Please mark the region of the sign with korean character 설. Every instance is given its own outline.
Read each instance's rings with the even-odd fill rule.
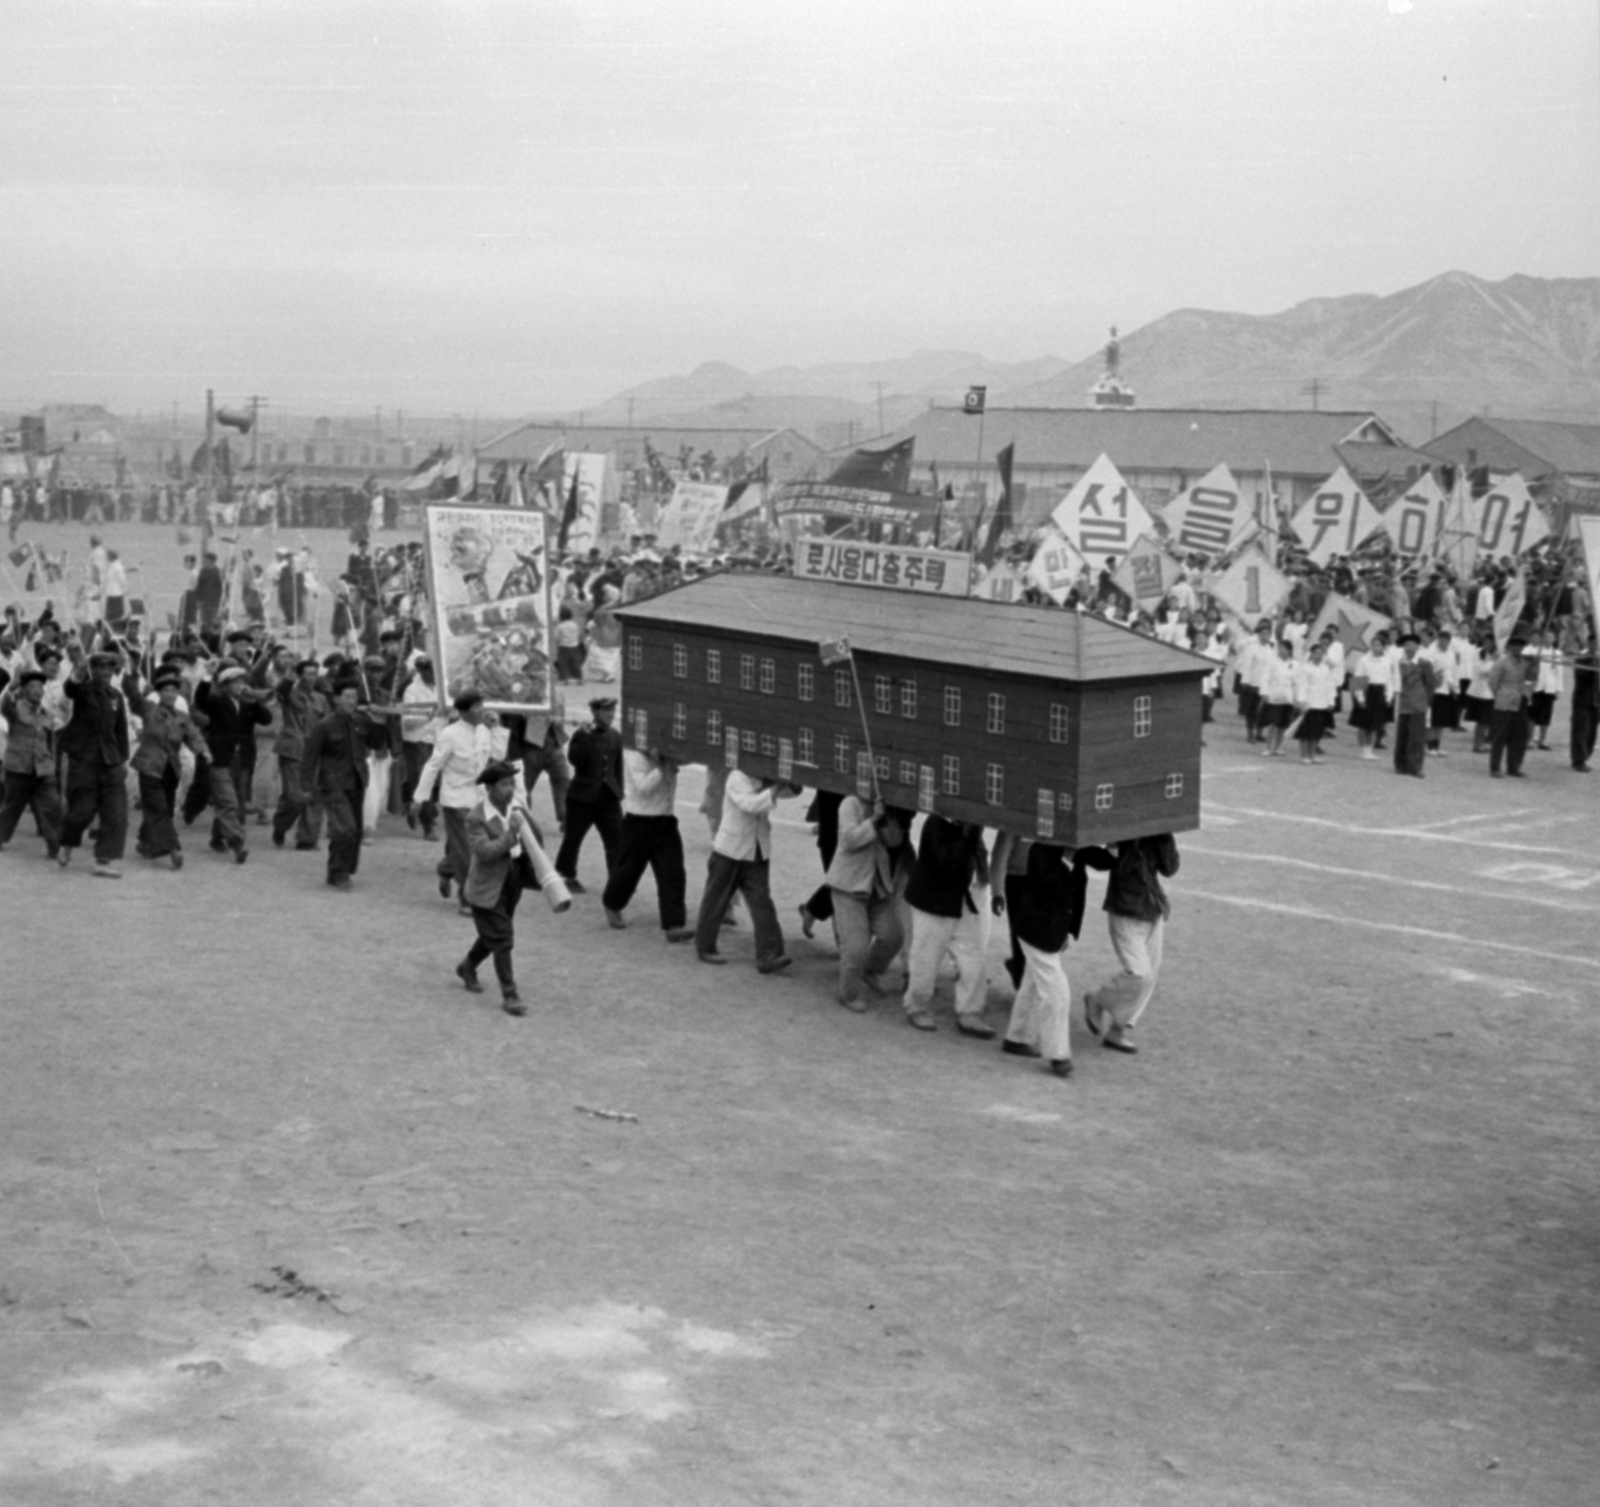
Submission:
[[[1056,507],[1051,518],[1058,529],[1091,564],[1100,569],[1110,557],[1120,558],[1140,535],[1154,532],[1150,515],[1107,455],[1102,454]]]

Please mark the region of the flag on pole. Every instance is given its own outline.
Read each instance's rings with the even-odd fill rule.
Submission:
[[[1191,551],[1212,557],[1226,554],[1246,536],[1253,524],[1258,524],[1257,510],[1246,507],[1237,481],[1226,464],[1219,464],[1168,504],[1163,515],[1171,547],[1180,554]]]
[[[1291,521],[1293,529],[1309,556],[1317,565],[1326,567],[1336,554],[1348,555],[1382,524],[1382,517],[1342,464],[1296,512]]]
[[[836,638],[821,640],[819,644],[819,657],[824,667],[830,667],[851,662],[853,658],[850,642],[847,636],[840,636]]]
[[[572,529],[578,519],[580,511],[579,470],[575,467],[560,521],[557,540],[557,551],[564,554],[568,550],[569,538]]]
[[[1258,539],[1244,548],[1226,570],[1210,587],[1210,594],[1234,616],[1252,626],[1262,617],[1274,615],[1292,589],[1291,581],[1275,564]]]
[[[968,390],[963,401],[963,412],[969,415],[981,415],[985,412],[987,387],[983,385],[972,385]]]
[[[1497,649],[1503,651],[1512,633],[1520,622],[1527,604],[1525,570],[1520,564],[1500,606],[1496,610],[1493,626]]]
[[[1085,563],[1084,557],[1061,531],[1052,527],[1046,533],[1029,564],[1026,574],[1026,581],[1059,605],[1063,603],[1081,577]]]
[[[1014,444],[1008,444],[996,456],[1000,480],[1001,492],[988,528],[982,548],[978,552],[978,559],[985,564],[992,564],[1000,548],[1003,535],[1014,528],[1012,479],[1014,454]]]
[[[1153,523],[1146,509],[1108,456],[1102,453],[1051,513],[1053,523],[1079,553],[1097,567],[1103,567],[1110,556],[1120,557],[1141,535],[1153,532]]]

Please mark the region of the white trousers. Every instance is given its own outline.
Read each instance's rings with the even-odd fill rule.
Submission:
[[[1094,991],[1095,1004],[1118,1025],[1129,1027],[1136,1025],[1154,991],[1162,961],[1164,922],[1161,918],[1148,922],[1108,912],[1110,940],[1122,969]]]
[[[390,775],[393,763],[392,755],[371,753],[368,757],[369,770],[364,799],[363,820],[364,831],[370,834],[376,833],[381,815],[387,807],[389,793]]]
[[[912,924],[905,1008],[909,1010],[931,1008],[941,962],[947,951],[958,970],[954,997],[957,1016],[982,1015],[986,999],[987,979],[985,969],[991,919],[989,886],[973,886],[969,892],[977,911],[966,911],[958,918],[936,916],[911,906]]]
[[[1037,1047],[1043,1057],[1052,1062],[1071,1058],[1069,1022],[1072,996],[1065,964],[1065,951],[1046,952],[1018,939],[1018,944],[1025,960],[1024,976],[1014,1002],[1005,1040]]]

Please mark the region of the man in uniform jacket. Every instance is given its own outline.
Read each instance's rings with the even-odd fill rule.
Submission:
[[[336,684],[333,711],[313,726],[305,741],[301,770],[303,782],[322,804],[328,820],[328,849],[327,884],[345,892],[352,888],[352,877],[358,868],[361,842],[361,819],[367,761],[364,720],[358,711],[361,686],[353,677]]]
[[[24,670],[0,698],[0,714],[10,727],[4,755],[4,785],[0,805],[0,850],[11,841],[23,810],[31,807],[39,832],[44,837],[49,857],[57,856],[63,812],[56,776],[56,752],[52,716],[43,699],[47,675],[40,669]]]
[[[135,847],[141,857],[152,859],[168,858],[175,871],[183,866],[181,844],[174,819],[176,795],[181,773],[181,749],[187,745],[198,763],[211,760],[211,752],[192,719],[176,708],[183,680],[175,667],[159,668],[153,679],[154,695],[145,702],[137,746],[130,761],[138,778],[142,819]]]
[[[322,817],[320,805],[302,778],[302,761],[306,739],[312,726],[330,713],[332,703],[319,685],[320,666],[313,657],[297,661],[291,672],[278,680],[272,692],[279,706],[279,727],[275,741],[280,777],[280,799],[272,822],[272,842],[282,848],[292,827],[296,830],[295,848],[301,851],[315,849],[320,838]]]
[[[1528,664],[1524,656],[1527,640],[1522,633],[1514,633],[1489,671],[1488,687],[1492,701],[1490,747],[1490,775],[1496,778],[1502,778],[1501,764],[1504,759],[1507,773],[1513,777],[1523,777],[1522,766],[1530,735]]]
[[[127,702],[113,682],[121,663],[119,654],[96,652],[85,667],[80,650],[73,646],[75,670],[63,689],[72,709],[70,721],[60,735],[59,745],[67,760],[66,816],[62,826],[57,861],[65,868],[91,825],[97,825],[94,874],[101,877],[120,878],[128,821],[126,774],[131,749]]]
[[[996,1033],[983,1019],[987,983],[984,964],[989,936],[991,905],[989,861],[980,824],[955,822],[933,813],[925,819],[905,898],[912,911],[912,933],[905,1007],[909,1022],[919,1030],[936,1030],[931,1008],[940,963],[947,952],[958,967],[955,1001],[958,1031],[986,1040]]]
[[[554,865],[573,893],[582,894],[585,890],[575,877],[582,843],[592,827],[599,831],[605,855],[608,875],[616,863],[622,831],[622,738],[612,725],[617,704],[615,698],[597,697],[589,702],[593,721],[573,735],[568,746],[568,759],[573,773],[567,796],[567,827]]]
[[[1393,758],[1396,772],[1424,778],[1428,717],[1443,681],[1433,662],[1419,656],[1420,640],[1418,634],[1407,632],[1399,640],[1403,656],[1397,667],[1399,690],[1397,701]]]
[[[456,971],[468,992],[482,992],[476,969],[492,957],[506,1013],[518,1016],[527,1014],[515,983],[512,959],[514,944],[514,915],[524,889],[538,884],[529,849],[531,843],[542,844],[542,835],[524,806],[514,804],[516,771],[508,764],[495,760],[484,767],[477,779],[484,792],[482,801],[469,812],[465,822],[472,861],[463,893],[473,915],[477,937]]]
[[[196,686],[195,708],[206,718],[206,742],[211,752],[210,797],[214,815],[210,845],[214,851],[232,850],[235,862],[242,865],[248,857],[245,823],[249,794],[247,768],[253,768],[255,728],[271,724],[269,708],[247,697],[247,671],[236,663],[224,662],[215,679]]]

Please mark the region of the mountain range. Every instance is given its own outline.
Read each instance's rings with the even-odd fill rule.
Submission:
[[[1309,299],[1279,313],[1261,316],[1183,307],[1120,337],[1120,372],[1142,407],[1375,409],[1413,443],[1474,413],[1600,423],[1600,278],[1541,279],[1517,274],[1494,283],[1454,270],[1392,295],[1357,294]],[[779,368],[753,373],[719,362],[629,388],[583,415],[588,422],[797,428],[830,448],[898,429],[931,403],[957,405],[970,385],[985,385],[991,406],[1081,407],[1106,364],[1103,350],[1073,362],[1050,356],[1004,364],[964,351],[925,351],[895,360]]]

